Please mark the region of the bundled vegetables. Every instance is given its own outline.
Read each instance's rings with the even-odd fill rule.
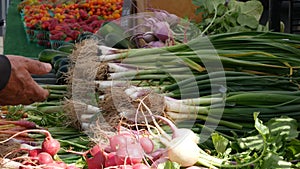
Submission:
[[[259,168],[266,165],[263,161],[271,161],[275,159],[281,162],[275,165],[280,168],[284,165],[291,168],[298,165],[298,161],[291,157],[282,154],[298,156],[296,152],[286,152],[281,149],[272,149],[273,141],[276,134],[274,130],[285,131],[284,127],[291,129],[291,133],[297,131],[299,116],[299,54],[300,36],[271,32],[240,32],[220,34],[208,36],[199,36],[190,29],[187,34],[176,34],[171,25],[167,26],[169,31],[161,31],[164,36],[160,36],[153,30],[158,27],[149,24],[157,21],[146,17],[145,24],[125,31],[119,29],[115,23],[107,23],[96,34],[85,38],[68,57],[68,69],[65,80],[70,86],[72,94],[68,101],[70,107],[65,112],[79,121],[81,128],[86,131],[96,144],[92,149],[80,154],[85,158],[88,168],[129,168],[148,167],[158,168],[170,165],[175,168],[197,166],[204,166],[208,168],[243,168],[252,167]],[[287,133],[288,139],[281,139],[283,144],[289,144],[293,149],[299,142],[296,134]],[[149,48],[149,43],[158,39],[164,43],[163,47]],[[255,148],[246,143],[252,139],[260,145]],[[137,47],[142,40],[148,44],[139,48],[126,48],[132,45]],[[48,61],[54,61],[55,54],[49,53]],[[283,123],[281,129],[277,120],[289,121],[289,124]],[[186,29],[182,25],[178,27],[181,33]],[[203,148],[212,148],[213,152],[206,152]],[[112,36],[112,30],[118,30],[116,36]],[[146,28],[152,31],[144,31],[138,28]],[[112,43],[107,46],[107,40]],[[110,37],[116,41],[109,41]],[[108,142],[103,143],[106,138]]]

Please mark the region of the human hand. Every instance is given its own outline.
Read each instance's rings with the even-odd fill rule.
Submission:
[[[6,55],[9,60],[11,64],[11,74],[8,82],[6,86],[0,92],[0,105],[15,105],[22,104],[27,105],[32,103],[46,100],[49,94],[49,92],[41,87],[35,82],[31,76],[31,74],[36,74],[40,75],[42,74],[46,74],[52,70],[51,64],[47,63],[43,63],[39,61],[20,56],[12,55]]]

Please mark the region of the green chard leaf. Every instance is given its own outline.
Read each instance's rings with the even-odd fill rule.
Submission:
[[[297,130],[298,124],[296,120],[289,117],[281,117],[279,118],[274,118],[269,120],[266,124],[270,131],[272,137],[281,137],[286,140],[290,140],[298,137],[298,132]]]
[[[267,139],[270,133],[269,128],[263,124],[263,123],[258,117],[259,113],[257,112],[255,112],[254,115],[255,125],[254,125],[256,129],[260,134],[263,138],[264,140],[268,140]]]
[[[246,15],[252,16],[258,21],[259,21],[261,16],[263,12],[263,6],[260,1],[256,0],[252,0],[245,2],[241,7],[241,12],[244,14],[248,14]]]
[[[259,135],[255,135],[257,136],[251,136],[243,138],[238,139],[238,143],[240,147],[240,148],[245,149],[255,150],[257,151],[262,149],[263,147],[263,140],[261,136]]]
[[[227,147],[229,143],[229,140],[224,137],[223,136],[218,134],[219,133],[214,133],[210,136],[212,137],[213,144],[217,152],[223,154],[226,150]]]
[[[272,152],[268,152],[266,156],[264,158],[261,166],[260,167],[260,168],[265,169],[290,169],[291,167],[291,163],[283,160],[282,157]]]
[[[253,16],[246,14],[243,13],[239,15],[237,19],[237,22],[242,26],[247,26],[253,29],[256,29],[258,27],[259,23],[260,22],[253,17]]]

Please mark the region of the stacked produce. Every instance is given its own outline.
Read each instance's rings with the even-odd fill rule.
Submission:
[[[100,30],[95,36],[88,38],[78,45],[70,56],[70,69],[72,96],[69,101],[74,109],[69,113],[79,121],[81,126],[98,144],[98,150],[100,155],[87,161],[87,166],[110,167],[134,167],[138,164],[142,163],[156,168],[170,166],[175,168],[195,165],[204,166],[208,168],[245,168],[249,167],[266,168],[271,161],[275,160],[281,163],[272,164],[278,167],[292,168],[299,165],[297,150],[291,152],[281,146],[288,145],[295,148],[299,142],[297,131],[299,124],[299,108],[298,104],[299,92],[299,82],[298,69],[300,36],[283,33],[259,32],[229,33],[195,38],[185,43],[177,43],[171,46],[151,48],[118,49],[107,46],[99,36],[104,32]],[[111,138],[119,134],[135,138],[125,145],[127,153],[111,149]],[[190,138],[188,144],[183,141],[188,137],[178,138],[169,136],[165,132],[175,132],[174,125],[164,117],[172,120],[179,129],[192,133],[201,138],[192,143]],[[146,136],[159,145],[152,150],[158,157],[147,153],[143,150],[137,151],[140,135],[137,133],[143,133],[141,137]],[[181,144],[194,146],[196,142],[200,149],[193,154],[195,147],[181,147]],[[286,133],[280,137],[281,144],[275,143],[273,138],[278,137],[278,133]],[[201,149],[208,147],[215,152],[210,154]],[[125,156],[128,160],[120,164],[118,159]],[[121,30],[113,23],[105,26],[113,26],[117,30]],[[183,149],[188,150],[184,155],[190,154],[189,158],[182,154]],[[131,149],[140,153],[130,155]],[[160,121],[166,121],[171,127],[166,126]],[[131,44],[130,37],[125,41]],[[100,158],[96,164],[94,158]],[[50,54],[47,59],[52,60]],[[270,148],[275,144],[277,148]],[[255,156],[249,157],[253,152]],[[114,159],[112,165],[110,159]],[[189,135],[183,132],[184,136]]]
[[[42,142],[54,140],[54,152],[48,152],[42,143],[32,150],[40,150],[33,157],[26,148],[28,156],[13,158],[1,163],[2,165],[17,162],[25,168],[60,168],[67,169],[72,168],[95,169],[110,168],[123,169],[176,168],[200,169],[237,168],[247,169],[252,168],[262,169],[277,168],[300,168],[299,132],[300,122],[299,90],[300,36],[284,33],[252,31],[238,32],[220,33],[212,32],[207,28],[204,33],[185,20],[160,10],[151,9],[150,13],[121,18],[126,21],[135,20],[133,28],[121,27],[118,20],[107,23],[94,33],[80,34],[75,45],[65,44],[56,49],[46,49],[40,53],[38,60],[51,63],[55,71],[60,85],[42,85],[51,92],[47,101],[26,106],[16,107],[18,112],[27,112],[27,120],[43,125],[54,125],[71,126],[85,132],[84,136],[90,144],[84,144],[74,136],[69,135],[60,139],[60,134],[73,131],[66,130],[62,132],[47,130],[25,130],[17,133],[2,143],[22,134],[40,132],[45,135]],[[223,4],[212,1],[211,9],[222,9]],[[49,156],[48,160],[40,160],[42,156]],[[249,25],[240,22],[244,28]],[[5,117],[10,117],[11,110]],[[208,31],[211,35],[205,36]],[[229,1],[233,4],[237,1]]]
[[[45,46],[49,48],[56,48],[65,43],[74,43],[77,39],[80,34],[87,32],[95,33],[102,25],[106,21],[117,19],[121,17],[123,0],[116,0],[104,1],[100,0],[78,1],[70,1],[66,2],[54,1],[34,1],[26,0],[19,4],[23,22],[28,41],[35,42],[41,46]]]

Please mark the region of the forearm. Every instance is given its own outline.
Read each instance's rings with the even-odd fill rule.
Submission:
[[[2,55],[0,55],[0,91],[5,87],[9,80],[11,73],[11,64],[9,60],[6,56]]]

